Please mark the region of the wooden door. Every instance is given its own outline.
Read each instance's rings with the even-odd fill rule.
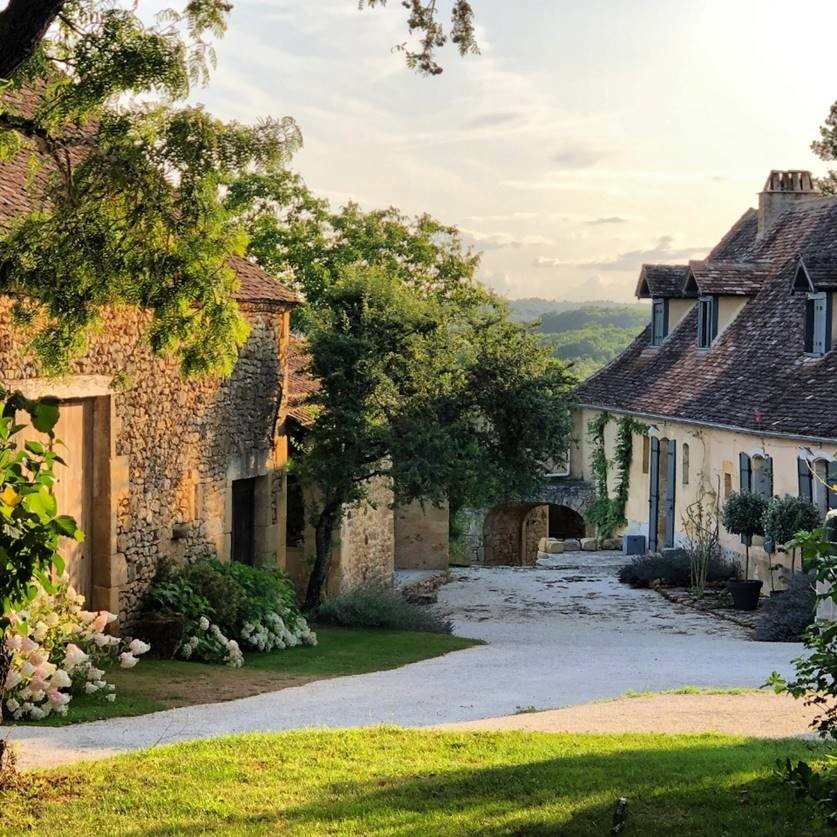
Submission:
[[[668,441],[667,460],[665,516],[665,547],[674,547],[675,523],[676,493],[676,459],[677,443],[674,439]]]
[[[243,564],[251,565],[255,563],[255,478],[235,480],[232,484],[232,559]]]
[[[67,465],[55,464],[56,481],[54,489],[59,514],[73,516],[87,537],[83,543],[77,543],[74,539],[62,538],[60,549],[72,587],[85,596],[89,608],[92,600],[93,580],[91,541],[92,486],[92,400],[63,401],[60,405],[60,417],[55,429],[56,445],[55,449]],[[28,439],[45,441],[45,436],[28,426],[16,437],[20,446]]]

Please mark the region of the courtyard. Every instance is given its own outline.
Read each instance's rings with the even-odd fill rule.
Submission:
[[[466,723],[519,715],[533,728],[534,710],[549,710],[618,698],[628,693],[662,692],[693,687],[706,690],[757,689],[772,671],[790,674],[801,644],[752,642],[745,629],[667,601],[652,590],[634,590],[619,584],[615,575],[625,556],[617,552],[577,552],[543,558],[536,568],[453,568],[450,582],[441,588],[437,607],[451,615],[458,635],[483,640],[485,644],[393,669],[328,679],[239,699],[173,709],[135,718],[118,718],[58,728],[18,727],[11,733],[23,767],[44,767],[166,744],[231,734],[329,727],[358,727],[385,724],[419,727]],[[795,704],[787,698],[780,712],[794,711]],[[711,730],[712,711],[693,709],[705,716]],[[804,718],[797,718],[798,732],[805,732]]]

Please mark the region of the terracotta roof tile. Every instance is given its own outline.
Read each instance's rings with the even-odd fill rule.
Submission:
[[[650,326],[613,362],[579,386],[576,395],[581,404],[651,415],[796,436],[837,440],[837,392],[832,384],[837,377],[837,349],[820,358],[806,357],[803,350],[805,295],[790,293],[799,258],[817,264],[837,262],[837,197],[801,200],[786,209],[762,238],[756,239],[755,210],[748,210],[712,252],[707,261],[728,263],[742,262],[765,271],[751,286],[753,295],[735,319],[720,334],[708,351],[696,349],[697,313],[695,305],[660,347],[650,347]]]
[[[315,408],[307,402],[310,395],[319,389],[318,381],[311,374],[309,368],[309,358],[304,340],[292,335],[289,342],[288,357],[288,372],[289,378],[288,387],[289,395],[287,400],[288,408],[288,416],[303,427],[311,426],[315,417]]]
[[[684,284],[690,268],[686,265],[657,265],[647,264],[642,266],[635,296],[642,298],[655,298],[682,297],[684,293]]]
[[[758,292],[771,273],[770,266],[765,263],[754,263],[710,261],[690,262],[690,273],[700,293],[708,295],[752,295]]]

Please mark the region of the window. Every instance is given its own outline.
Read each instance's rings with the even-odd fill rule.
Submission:
[[[715,297],[711,296],[698,298],[698,331],[697,342],[698,348],[706,349],[710,347],[717,334],[718,324],[718,316],[717,301]]]
[[[772,462],[771,457],[757,453],[752,458],[747,454],[742,452],[739,456],[740,468],[740,482],[739,487],[741,492],[751,492],[769,499],[773,494],[773,485]]]
[[[824,515],[830,510],[837,508],[837,494],[831,489],[837,482],[837,461],[828,461],[822,458],[814,460],[800,457],[798,461],[799,496],[813,503],[820,511]]]
[[[690,451],[688,443],[683,443],[682,448],[682,484],[685,486],[689,484],[689,469],[690,465],[689,460]]]
[[[724,473],[724,499],[728,498],[732,492],[732,475],[728,473]]]
[[[648,474],[650,469],[650,451],[651,449],[650,438],[647,434],[642,437],[643,450],[642,451],[642,474]]]
[[[821,293],[809,293],[806,300],[805,319],[805,337],[804,350],[806,354],[818,357],[825,355],[831,348],[831,294]]]
[[[668,332],[668,299],[656,300],[652,303],[652,345],[657,346],[662,344]]]

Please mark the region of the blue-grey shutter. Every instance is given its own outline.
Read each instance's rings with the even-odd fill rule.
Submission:
[[[667,461],[666,508],[666,547],[673,547],[674,543],[675,523],[676,473],[676,455],[677,445],[675,440],[669,440],[668,444]]]
[[[832,489],[837,483],[837,461],[832,461],[828,463],[827,470],[827,481],[829,486],[828,495],[828,510],[837,509],[837,493]]]
[[[669,332],[669,299],[663,299],[663,337],[667,337]]]
[[[649,551],[657,551],[657,534],[659,503],[659,482],[660,448],[659,439],[651,436],[650,445],[650,457],[649,470],[650,480],[649,503]]]
[[[799,456],[798,461],[798,473],[799,497],[811,502],[813,501],[813,477],[807,460]]]
[[[774,479],[772,457],[770,456],[765,456],[764,460],[765,474],[765,480],[766,498],[768,499],[772,498],[774,491]]]
[[[752,488],[751,467],[750,456],[742,452],[739,456],[740,482],[740,492],[750,492]]]
[[[813,354],[818,355],[823,355],[827,352],[826,343],[826,337],[827,325],[826,315],[827,307],[826,294],[817,294],[814,300],[814,315]]]
[[[809,353],[813,353],[814,349],[814,325],[815,321],[814,314],[814,300],[810,294],[806,297],[805,308],[804,352]]]

